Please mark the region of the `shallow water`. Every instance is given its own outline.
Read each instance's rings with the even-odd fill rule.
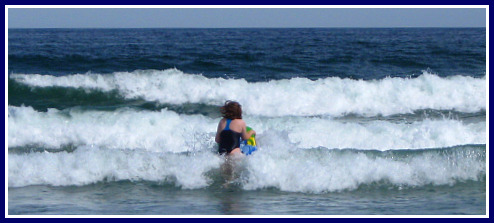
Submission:
[[[267,189],[248,191],[233,187],[225,189],[217,185],[202,189],[192,190],[182,190],[170,185],[164,185],[147,182],[114,182],[80,186],[59,187],[41,186],[31,186],[19,188],[9,188],[9,215],[16,215],[176,215],[486,215],[486,197],[485,182],[469,182],[461,183],[451,186],[427,186],[415,188],[384,188],[380,187],[362,188],[358,190],[316,194],[284,192],[274,189]]]

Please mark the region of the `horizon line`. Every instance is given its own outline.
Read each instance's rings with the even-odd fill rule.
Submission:
[[[334,29],[343,28],[341,29],[350,28],[367,28],[371,29],[376,28],[392,28],[390,29],[397,28],[488,28],[485,26],[426,26],[388,26],[390,27],[385,26],[381,27],[377,26],[373,27],[361,27],[357,26],[353,27],[349,26],[350,27],[340,27],[334,26],[336,27],[8,27],[8,29]]]

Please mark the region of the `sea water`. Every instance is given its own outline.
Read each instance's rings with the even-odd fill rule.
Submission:
[[[368,215],[486,215],[486,145],[487,139],[486,106],[486,29],[405,28],[391,29],[8,29],[8,215]],[[242,104],[244,120],[256,130],[259,150],[247,157],[235,161],[232,175],[226,177],[222,167],[228,162],[216,152],[215,133],[221,115],[218,109],[226,100],[236,100]]]

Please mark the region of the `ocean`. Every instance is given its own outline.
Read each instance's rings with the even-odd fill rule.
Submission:
[[[8,215],[335,215],[486,215],[487,120],[486,28],[363,28],[231,29],[8,29],[8,40],[8,204]],[[236,100],[242,105],[244,121],[257,132],[258,152],[233,161],[233,173],[225,173],[223,166],[230,162],[218,154],[214,138],[221,115],[218,108],[227,100]]]

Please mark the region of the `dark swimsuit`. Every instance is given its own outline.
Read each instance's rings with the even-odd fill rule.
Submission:
[[[240,141],[241,133],[236,132],[230,129],[229,126],[232,120],[231,119],[227,119],[225,128],[221,131],[220,136],[219,151],[217,151],[221,154],[226,153],[224,152],[229,153],[236,148],[240,148]]]

